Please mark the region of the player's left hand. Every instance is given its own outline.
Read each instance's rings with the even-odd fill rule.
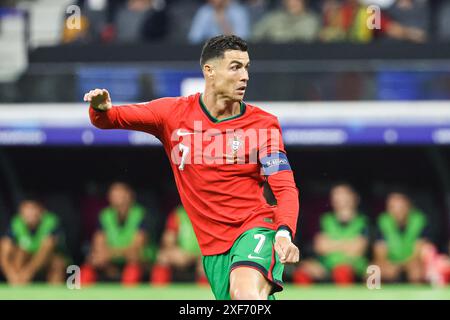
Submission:
[[[293,244],[289,238],[283,237],[276,237],[274,247],[280,259],[280,262],[284,264],[287,263],[297,263],[299,260],[299,250],[296,245]]]

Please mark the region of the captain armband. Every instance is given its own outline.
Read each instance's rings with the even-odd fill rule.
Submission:
[[[271,154],[264,157],[260,160],[262,166],[263,172],[263,174],[267,176],[271,175],[280,171],[290,171],[291,169],[289,162],[285,153],[281,152],[276,152],[278,153]]]

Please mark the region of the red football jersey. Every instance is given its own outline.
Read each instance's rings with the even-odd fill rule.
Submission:
[[[229,250],[235,241],[243,232],[254,227],[266,227],[274,230],[281,226],[286,226],[295,234],[298,212],[298,194],[287,159],[272,159],[270,155],[278,153],[285,155],[279,123],[276,117],[254,106],[242,102],[240,114],[226,119],[217,120],[210,115],[202,102],[201,93],[185,97],[163,98],[144,103],[116,106],[105,112],[90,109],[91,122],[97,127],[104,129],[129,129],[142,131],[155,135],[162,143],[169,158],[182,203],[191,220],[203,255],[213,255],[223,253]],[[268,206],[263,194],[263,184],[269,175],[280,177],[278,185],[274,184],[274,193],[278,201],[278,206]],[[285,196],[276,196],[285,188],[290,188],[290,193],[285,192]],[[284,203],[283,212],[277,212],[277,208],[281,205],[280,201]],[[271,173],[271,167],[279,169]],[[265,174],[263,171],[265,165],[267,169]]]

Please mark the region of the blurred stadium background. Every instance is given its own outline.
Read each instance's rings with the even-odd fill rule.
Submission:
[[[310,19],[303,24],[299,35],[258,35],[258,25],[266,15],[282,8],[282,1],[234,1],[247,12],[243,26],[236,26],[250,42],[251,74],[246,99],[279,116],[287,149],[301,194],[301,208],[297,240],[304,258],[312,255],[312,241],[319,228],[320,214],[330,210],[329,188],[338,181],[350,182],[361,196],[361,209],[370,219],[370,240],[376,240],[376,217],[384,210],[386,193],[393,186],[408,186],[414,204],[426,214],[430,230],[430,239],[444,255],[449,253],[450,201],[450,0],[308,1],[304,2]],[[105,195],[110,182],[124,179],[136,190],[138,200],[147,210],[151,240],[158,245],[168,214],[179,202],[167,159],[157,140],[141,133],[97,130],[89,122],[86,104],[82,103],[83,94],[93,88],[108,88],[115,103],[151,100],[158,97],[183,95],[203,90],[198,60],[204,35],[190,29],[198,9],[207,2],[202,0],[104,1],[30,0],[26,1],[0,1],[0,228],[4,233],[23,195],[29,192],[38,193],[48,208],[59,216],[73,263],[79,265],[83,263],[96,223],[99,209],[106,204]],[[0,299],[66,298],[213,299],[208,288],[185,282],[158,289],[144,282],[137,288],[123,288],[118,284],[101,284],[78,292],[42,285],[13,288],[0,281]],[[364,283],[345,288],[323,283],[300,288],[292,284],[292,268],[286,268],[287,289],[278,298],[297,299],[393,299],[450,299],[449,288],[434,289],[428,285],[383,285],[381,290],[368,291]],[[367,32],[365,23],[346,13],[350,7],[365,11],[369,4],[379,5],[391,24],[396,23],[404,28],[398,35],[384,29]],[[69,29],[65,19],[73,17],[73,3],[82,10],[80,29]],[[327,15],[334,13],[348,18],[340,24],[331,24]]]

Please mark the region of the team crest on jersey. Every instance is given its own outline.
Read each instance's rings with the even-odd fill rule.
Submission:
[[[232,161],[233,163],[237,161],[239,151],[243,146],[242,136],[234,134],[233,138],[228,139],[228,146],[229,146],[231,150],[231,154],[227,153],[226,156],[227,161]]]

